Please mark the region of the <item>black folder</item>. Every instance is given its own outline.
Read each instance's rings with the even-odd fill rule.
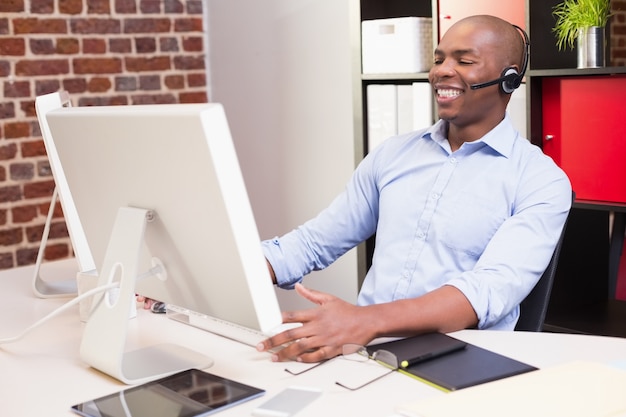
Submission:
[[[368,351],[372,353],[380,349],[388,350],[396,355],[400,364],[412,346],[417,350],[422,350],[430,346],[437,347],[441,345],[443,339],[448,339],[449,343],[459,342],[463,344],[464,348],[451,351],[438,355],[405,368],[400,367],[399,371],[416,378],[444,391],[452,391],[536,370],[537,368],[494,352],[459,340],[441,333],[429,333],[405,339],[368,346]]]

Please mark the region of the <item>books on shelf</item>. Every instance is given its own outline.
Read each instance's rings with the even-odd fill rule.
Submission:
[[[406,133],[430,126],[433,122],[433,99],[432,90],[429,83],[425,81],[402,85],[390,84],[371,84],[367,86],[367,148],[369,152],[390,136]]]

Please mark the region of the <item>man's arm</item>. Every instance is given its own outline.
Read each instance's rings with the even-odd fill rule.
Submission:
[[[265,351],[284,344],[290,345],[274,354],[272,359],[276,361],[295,360],[305,362],[316,362],[339,355],[343,345],[349,343],[366,344],[378,337],[391,336],[405,336],[434,331],[449,332],[476,326],[478,319],[469,301],[456,287],[444,286],[420,297],[367,306],[356,306],[329,294],[309,289],[297,283],[296,289],[301,296],[316,304],[316,308],[282,313],[284,323],[299,322],[302,326],[276,335],[259,344],[258,350]]]

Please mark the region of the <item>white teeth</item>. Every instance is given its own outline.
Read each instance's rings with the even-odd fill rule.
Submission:
[[[452,89],[439,89],[438,88],[437,93],[440,97],[446,97],[446,98],[459,96],[462,92],[460,90]]]

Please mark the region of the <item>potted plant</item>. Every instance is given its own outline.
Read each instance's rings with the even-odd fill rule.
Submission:
[[[553,30],[556,35],[559,51],[568,48],[573,49],[576,42],[578,49],[578,68],[604,66],[604,29],[610,15],[610,0],[565,0],[553,7],[553,14],[556,19],[556,23]]]

